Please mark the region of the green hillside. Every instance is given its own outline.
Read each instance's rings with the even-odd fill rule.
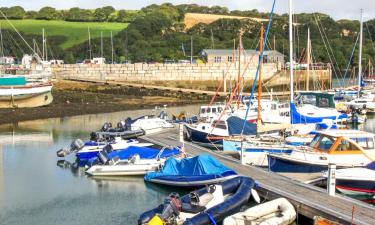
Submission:
[[[91,37],[96,38],[100,37],[101,30],[104,37],[109,37],[112,30],[114,36],[116,34],[128,26],[129,25],[125,23],[105,22],[70,22],[59,20],[48,21],[48,20],[31,20],[10,20],[13,25],[21,32],[28,34],[32,34],[41,35],[42,31],[42,28],[44,28],[47,36],[63,36],[67,38],[67,41],[60,45],[61,48],[66,49],[75,45],[85,42],[88,38],[88,26],[90,29]],[[5,20],[0,20],[1,28],[11,29],[11,25]]]

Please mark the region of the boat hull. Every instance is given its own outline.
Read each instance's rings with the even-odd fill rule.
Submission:
[[[53,97],[51,92],[52,84],[47,86],[40,86],[32,87],[34,86],[19,88],[0,88],[0,108],[25,108],[38,107],[48,105],[53,102]]]
[[[375,181],[373,180],[366,181],[362,180],[352,180],[336,179],[336,188],[341,192],[344,194],[349,195],[362,195],[375,196]]]
[[[144,175],[148,172],[150,172],[154,171],[159,168],[160,164],[161,166],[161,161],[160,163],[145,164],[139,165],[117,165],[111,166],[107,165],[101,166],[103,165],[94,166],[85,172],[88,174],[92,176],[135,176]]]
[[[222,137],[212,134],[211,133],[208,137],[208,133],[197,130],[189,126],[185,126],[187,130],[187,134],[186,132],[188,139],[189,139],[194,142],[204,143],[206,144],[211,143],[217,145],[221,145],[223,144],[223,140]]]
[[[207,176],[203,176],[189,177],[189,178],[182,176],[178,177],[174,176],[171,176],[157,177],[150,180],[149,181],[154,183],[172,186],[179,187],[201,187],[207,185],[220,183],[233,178],[237,177],[239,175],[232,175],[223,177]]]

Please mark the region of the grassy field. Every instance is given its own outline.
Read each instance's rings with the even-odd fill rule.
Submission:
[[[71,22],[61,21],[31,20],[10,20],[13,25],[21,32],[28,34],[42,34],[42,28],[44,28],[48,39],[48,36],[65,36],[68,40],[61,45],[62,49],[66,49],[75,45],[83,42],[88,39],[88,26],[90,29],[91,37],[94,38],[100,37],[101,30],[104,37],[109,37],[112,30],[114,36],[115,34],[127,27],[128,24],[122,23],[95,22]],[[0,20],[1,27],[11,29],[11,25],[5,20]]]

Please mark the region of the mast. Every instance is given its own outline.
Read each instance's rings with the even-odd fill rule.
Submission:
[[[92,58],[91,43],[91,38],[90,29],[88,26],[88,37],[89,51],[89,57],[91,61]]]
[[[360,30],[360,37],[359,52],[358,75],[358,95],[356,96],[360,97],[361,83],[362,65],[362,52],[363,34],[363,9],[361,9]]]
[[[112,57],[111,61],[112,59],[112,64],[114,64],[114,54],[113,41],[113,37],[112,30],[110,34],[111,36],[111,59]]]
[[[289,0],[289,45],[290,51],[289,55],[290,61],[290,102],[293,103],[294,101],[294,89],[293,91],[294,85],[294,72],[293,53],[293,19],[292,21],[293,15],[292,7],[293,1],[291,0]]]
[[[0,40],[1,44],[0,42],[1,46],[0,45],[1,48],[1,56],[4,57],[4,49],[3,42],[2,29],[0,24]]]
[[[242,31],[240,31],[239,39],[238,56],[238,78],[237,80],[238,84],[237,82],[238,87],[237,92],[237,108],[239,108],[240,98],[239,100],[240,95],[241,87],[240,89],[241,85],[240,81],[241,77],[241,56],[242,40]]]
[[[306,86],[306,90],[309,91],[310,75],[310,69],[311,49],[310,32],[310,28],[308,28],[308,32],[307,45],[307,69]]]
[[[259,73],[258,82],[258,100],[257,117],[257,124],[260,125],[261,123],[261,104],[262,86],[262,71],[263,61],[264,60],[260,61]],[[260,45],[259,51],[261,55],[263,50],[264,34],[264,28],[263,24],[261,24]],[[259,57],[261,57],[260,55]]]
[[[101,58],[103,58],[103,33],[101,30]]]
[[[42,59],[44,62],[45,58],[45,31],[43,27],[42,29]]]
[[[193,61],[193,38],[191,35],[191,49],[190,54],[191,52],[190,58],[190,62],[192,65]]]

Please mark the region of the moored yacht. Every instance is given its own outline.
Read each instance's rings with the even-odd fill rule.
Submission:
[[[326,130],[317,133],[309,146],[305,146],[295,147],[290,154],[275,154],[269,153],[268,158],[269,168],[275,172],[320,172],[327,169],[330,163],[336,164],[337,168],[360,167],[364,167],[373,161],[368,157],[375,153],[374,140],[374,134],[357,130]]]

